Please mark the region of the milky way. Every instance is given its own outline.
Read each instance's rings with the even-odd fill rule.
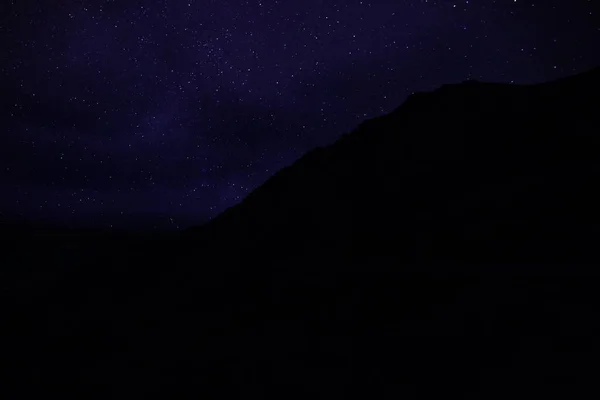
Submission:
[[[18,217],[52,221],[73,225],[174,228],[198,224],[237,202],[277,171],[316,146],[329,144],[364,120],[394,110],[410,93],[470,79],[499,82],[534,83],[576,73],[600,64],[600,12],[596,0],[542,1],[314,1],[39,1],[4,1],[0,7],[0,210],[4,218]]]

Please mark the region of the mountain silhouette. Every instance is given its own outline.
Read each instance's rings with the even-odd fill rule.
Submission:
[[[343,254],[351,258],[378,255],[391,255],[407,262],[436,261],[449,262],[525,262],[588,261],[597,258],[595,248],[599,225],[598,196],[595,184],[598,176],[600,83],[600,70],[594,70],[557,81],[534,85],[511,85],[469,81],[454,85],[445,85],[431,93],[415,93],[401,106],[388,115],[366,121],[332,145],[311,151],[292,165],[281,170],[238,205],[229,209],[205,226],[185,232],[192,239],[199,238],[217,249],[221,243],[245,259],[253,254],[264,260],[274,256],[289,257]]]
[[[600,72],[599,68],[570,77],[536,85],[514,85],[471,81],[443,86],[433,92],[413,94],[391,114],[368,120],[329,146],[315,149],[277,173],[239,203],[203,226],[191,228],[178,235],[154,236],[61,233],[50,240],[47,233],[5,239],[2,290],[4,301],[1,387],[11,399],[53,394],[83,398],[408,398],[579,398],[596,392],[597,362],[600,346],[598,287],[599,195],[596,187],[600,173]]]

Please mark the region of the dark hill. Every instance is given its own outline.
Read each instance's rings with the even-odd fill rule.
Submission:
[[[598,240],[600,192],[596,188],[600,164],[600,68],[554,82],[535,85],[514,85],[472,82],[443,86],[434,92],[414,94],[400,107],[388,115],[367,121],[329,147],[313,150],[289,167],[280,171],[238,205],[228,210],[204,227],[188,231],[189,235],[210,243],[209,248],[217,248],[221,245],[245,259],[255,254],[261,259],[321,256],[326,253],[353,258],[376,255],[390,255],[407,262],[434,261],[451,262],[565,262],[597,260],[596,244]]]
[[[4,303],[0,373],[0,389],[13,390],[2,398],[60,397],[112,399],[150,398],[339,399],[359,398],[388,399],[460,398],[467,399],[544,398],[596,398],[600,340],[597,261],[598,255],[600,152],[600,69],[553,82],[526,86],[470,82],[444,86],[431,93],[416,93],[391,114],[369,120],[330,146],[316,149],[274,176],[240,203],[204,226],[187,230],[178,238],[88,236],[63,248],[41,239],[12,240],[3,255],[3,268],[32,268],[36,275],[2,282]]]

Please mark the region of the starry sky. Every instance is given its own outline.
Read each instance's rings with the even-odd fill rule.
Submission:
[[[600,5],[598,0],[477,0],[461,1],[439,0],[329,0],[180,0],[159,1],[5,0],[0,5],[0,217],[51,221],[71,226],[154,229],[177,229],[204,222],[240,200],[276,172],[316,146],[330,144],[364,120],[394,110],[414,91],[431,90],[442,84],[473,79],[498,82],[534,83],[569,75],[600,65]]]

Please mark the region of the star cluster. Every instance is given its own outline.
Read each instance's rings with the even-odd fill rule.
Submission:
[[[329,144],[364,120],[393,110],[412,92],[473,78],[484,81],[534,83],[576,73],[600,64],[600,12],[594,0],[560,0],[378,1],[189,0],[151,1],[11,1],[0,5],[0,127],[0,212],[5,216],[17,216],[90,226],[175,228],[201,223],[237,202],[277,171],[316,146]]]

